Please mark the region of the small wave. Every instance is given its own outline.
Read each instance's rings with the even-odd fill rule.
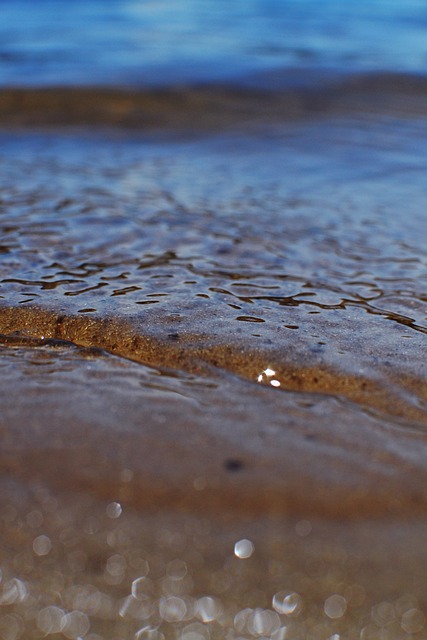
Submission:
[[[92,87],[6,88],[0,92],[0,126],[110,126],[140,129],[170,129],[213,130],[255,122],[270,123],[335,114],[340,115],[370,113],[413,116],[425,114],[427,103],[427,76],[390,73],[362,74],[338,78],[321,72],[308,74],[284,71],[250,77],[238,84],[208,84],[184,87],[166,87],[162,89],[148,89]]]

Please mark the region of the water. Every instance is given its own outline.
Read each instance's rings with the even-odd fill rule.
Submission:
[[[0,2],[0,339],[1,437],[0,636],[8,640],[45,637],[104,639],[316,639],[425,637],[426,426],[427,238],[426,9],[422,2],[156,2],[23,2]]]
[[[0,35],[0,78],[3,85],[33,86],[73,84],[158,85],[229,79],[258,71],[287,68],[336,68],[345,72],[379,70],[415,72],[424,73],[427,56],[427,16],[423,0],[359,2],[329,0],[321,3],[306,0],[229,1],[208,0],[202,3],[192,0],[180,3],[169,0],[157,2],[133,0],[100,2],[96,0],[65,2],[41,0],[35,8],[29,0],[2,0]]]

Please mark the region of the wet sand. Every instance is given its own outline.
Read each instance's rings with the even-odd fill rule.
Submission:
[[[129,638],[202,638],[328,638],[334,635],[396,638],[425,637],[425,494],[420,490],[425,484],[425,435],[368,411],[336,394],[292,393],[249,382],[219,369],[195,373],[148,367],[94,348],[86,348],[52,339],[14,337],[1,349],[2,437],[1,463],[1,628],[6,637]]]
[[[386,632],[390,638],[424,637],[425,617],[424,544],[426,526],[424,522],[399,523],[381,520],[346,523],[321,519],[265,518],[247,519],[236,513],[227,517],[221,509],[212,519],[159,508],[154,512],[124,508],[116,502],[103,503],[88,494],[59,493],[39,484],[27,486],[11,480],[2,482],[3,510],[2,581],[2,632],[10,637],[40,638],[47,635],[55,637],[122,638],[134,637],[151,638],[213,638],[294,637],[327,638],[334,634],[375,638]]]
[[[361,407],[335,392],[283,391],[249,382],[215,368],[190,372],[145,367],[92,349],[81,349],[59,342],[51,347],[48,340],[32,347],[12,346],[2,348],[2,468],[21,478],[49,483],[53,487],[85,490],[102,499],[123,501],[127,505],[151,510],[162,507],[200,513],[235,512],[251,515],[317,516],[350,519],[396,515],[405,518],[425,513],[426,502],[425,439],[424,428],[390,423],[390,417]],[[132,483],[121,482],[123,468],[132,470]],[[19,406],[17,411],[16,389],[19,393]]]

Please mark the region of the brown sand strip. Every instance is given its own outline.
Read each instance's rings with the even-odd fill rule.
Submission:
[[[311,354],[301,353],[299,367],[287,359],[287,354],[249,349],[243,344],[227,344],[213,336],[181,333],[179,343],[156,336],[151,326],[145,326],[141,320],[129,320],[78,315],[68,316],[33,306],[23,307],[0,307],[0,330],[2,344],[21,344],[30,346],[34,342],[50,340],[62,340],[85,347],[103,349],[115,355],[151,366],[169,368],[204,375],[211,373],[213,367],[234,373],[255,383],[267,364],[275,369],[275,377],[280,383],[280,390],[340,395],[364,406],[410,423],[427,424],[427,413],[404,391],[413,389],[417,400],[427,394],[425,381],[396,374],[400,384],[396,387],[389,379],[369,378],[332,370],[313,358]]]
[[[234,125],[250,120],[264,118],[277,120],[282,113],[289,118],[301,115],[304,109],[299,96],[291,94],[285,99],[254,91],[235,92],[231,89],[170,89],[141,92],[135,90],[100,88],[9,89],[0,93],[0,124],[12,126],[55,126],[82,125],[115,126],[142,129],[183,129],[202,130]]]
[[[88,87],[7,88],[0,91],[0,126],[57,126],[80,125],[116,126],[141,129],[175,129],[208,130],[254,122],[272,123],[322,114],[358,112],[395,113],[411,115],[424,115],[426,106],[427,84],[424,78],[415,75],[389,74],[369,74],[357,76],[342,81],[319,77],[317,85],[289,84],[278,73],[277,83],[270,77],[270,88],[266,89],[256,88],[256,78],[245,87],[236,88],[231,85],[218,85],[141,90],[124,88]]]

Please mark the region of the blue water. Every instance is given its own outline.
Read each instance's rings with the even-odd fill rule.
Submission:
[[[0,86],[115,85],[148,86],[229,80],[236,81],[252,74],[274,70],[293,70],[302,73],[328,69],[345,73],[377,71],[390,71],[424,73],[427,67],[427,3],[422,0],[263,0],[86,0],[0,0]]]

